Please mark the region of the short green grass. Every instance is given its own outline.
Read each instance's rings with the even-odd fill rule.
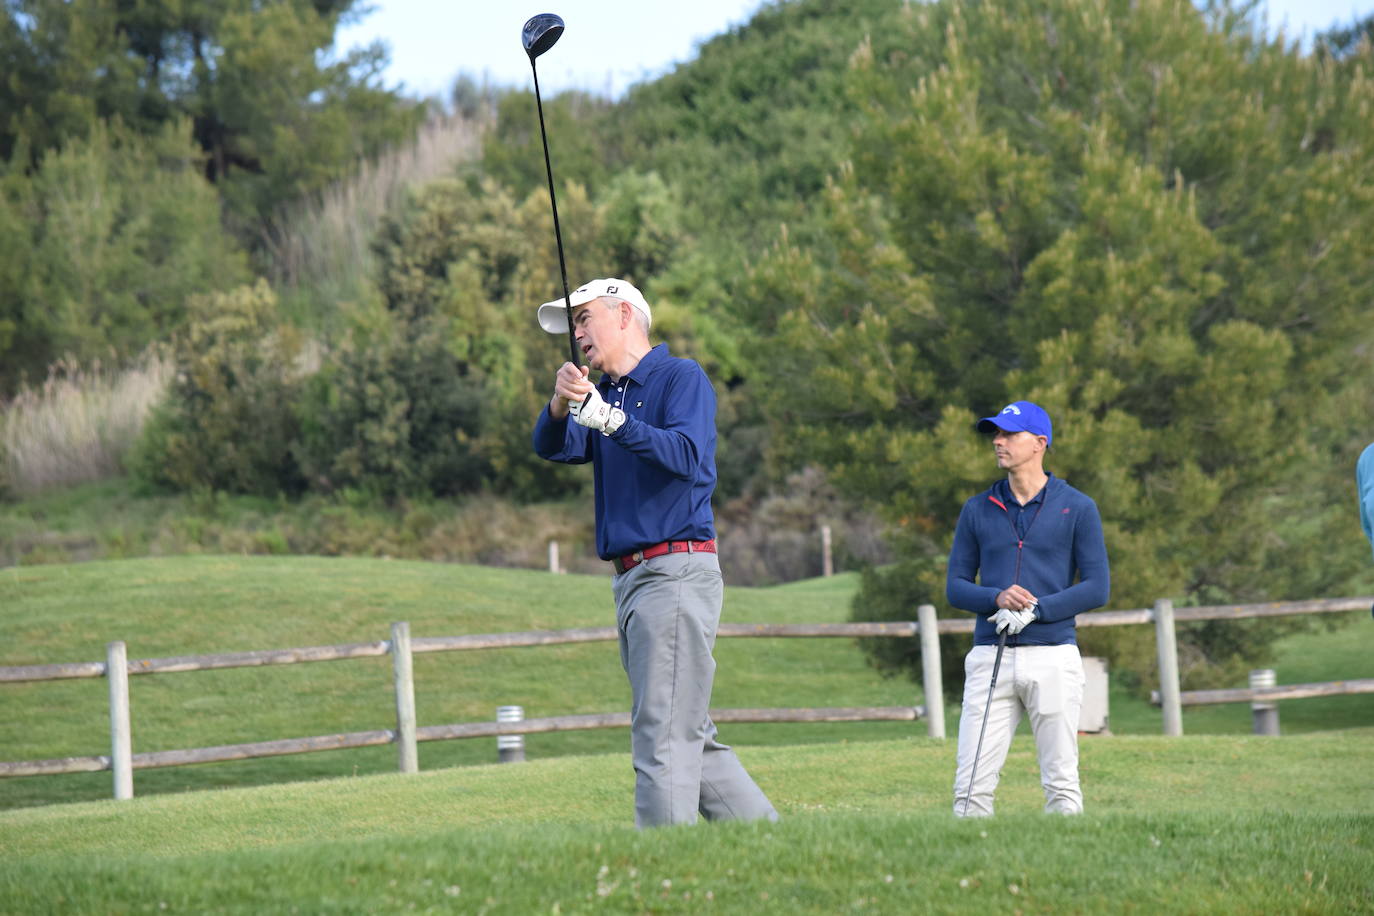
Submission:
[[[556,576],[534,571],[365,559],[229,557],[176,557],[0,569],[0,665],[102,660],[108,640],[124,639],[132,659],[388,639],[391,621],[408,620],[414,637],[612,625],[609,577]],[[386,728],[394,723],[390,659],[384,658],[136,677],[130,683],[135,752]],[[491,720],[498,705],[520,704],[531,717],[624,710],[630,695],[614,643],[416,655],[417,714],[421,725]],[[715,700],[719,706],[915,705],[921,694],[910,682],[877,676],[850,640],[750,640],[722,640]],[[0,717],[0,759],[31,759],[109,753],[104,681],[89,679],[1,687],[6,707],[22,713]],[[395,749],[386,747],[136,772],[136,793],[384,772],[395,767]],[[725,619],[742,622],[844,620],[853,577],[839,577],[808,588],[729,589]],[[910,722],[839,725],[730,727],[728,739],[747,744],[899,737],[921,727]],[[109,773],[0,780],[0,807],[108,796]],[[529,736],[530,757],[623,751],[628,739],[623,729]],[[422,768],[491,762],[495,757],[494,740],[423,743],[419,749]]]
[[[301,557],[186,556],[0,569],[0,665],[101,660],[106,642],[123,638],[134,658],[385,640],[392,620],[408,620],[415,636],[610,625],[612,618],[608,578],[421,562]],[[385,728],[393,725],[390,659],[377,659],[135,677],[131,679],[134,750],[151,751]],[[490,719],[498,705],[519,703],[530,717],[624,710],[630,700],[614,643],[416,655],[417,713],[422,726]],[[853,641],[842,639],[734,639],[719,642],[715,706],[913,705],[923,702],[919,687],[904,679],[883,678],[868,666]],[[0,686],[0,760],[108,754],[105,682],[93,679]],[[395,768],[395,749],[385,747],[135,772],[138,795],[389,772]],[[764,589],[728,588],[724,620],[739,622],[844,621],[857,583],[852,574]],[[925,734],[925,723],[726,725],[723,737],[741,747],[895,739]],[[1371,676],[1370,664],[1348,632],[1294,637],[1279,662],[1280,682]],[[0,779],[0,808],[109,797],[110,773]],[[1281,717],[1286,734],[1374,725],[1374,703],[1357,696],[1284,703]],[[565,755],[623,753],[628,739],[623,729],[528,736],[530,759]],[[422,769],[486,763],[496,758],[493,739],[421,743]],[[1110,723],[1115,734],[1158,734],[1159,712],[1114,686]],[[1248,706],[1236,705],[1184,712],[1187,733],[1246,733],[1251,728]],[[957,728],[957,706],[946,707],[949,732]]]
[[[949,813],[954,742],[920,738],[746,749],[741,756],[784,816],[779,824],[724,824],[638,833],[631,828],[630,771],[626,754],[567,757],[518,765],[453,768],[406,776],[396,774],[0,812],[0,898],[9,912],[390,912],[408,909],[482,913],[699,912],[755,913],[922,912],[1368,912],[1374,905],[1374,800],[1365,777],[1374,728],[1276,739],[1248,737],[1121,737],[1084,740],[1081,761],[1088,811],[1078,819],[1043,815],[1031,742],[1016,738],[999,789],[997,817],[959,822]]]

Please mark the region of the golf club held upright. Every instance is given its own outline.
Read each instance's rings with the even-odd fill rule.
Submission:
[[[975,781],[981,749],[986,731],[988,717],[1000,666],[1007,640],[1007,631],[1003,629],[1000,636],[989,684],[988,697],[983,716],[968,784],[963,802],[962,815],[966,817]]]
[[[568,323],[569,360],[575,365],[580,365],[573,324],[563,245],[556,202],[556,196],[535,59],[550,49],[563,33],[565,26],[561,17],[552,13],[544,13],[532,17],[526,21],[522,29],[522,44],[531,64],[546,172],[554,225],[560,272]]]

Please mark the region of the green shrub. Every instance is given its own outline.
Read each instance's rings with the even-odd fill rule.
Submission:
[[[331,353],[326,367],[308,382],[301,405],[301,438],[294,452],[310,488],[324,493],[349,487],[386,498],[427,494],[449,495],[480,490],[489,483],[489,464],[474,443],[480,437],[483,404],[488,400],[484,385],[446,346],[446,322],[433,319],[411,320],[385,313],[356,324]]]
[[[625,172],[611,180],[601,200],[604,210],[603,239],[609,251],[609,260],[618,276],[645,278],[654,276],[666,268],[684,237],[681,214],[683,206],[680,194],[656,173]]]
[[[267,282],[260,280],[256,285],[190,298],[190,325],[175,343],[176,374],[167,399],[155,412],[128,463],[136,478],[148,486],[186,490],[201,488],[251,494],[299,493],[304,486],[292,448],[299,434],[295,408],[301,386],[303,343],[295,330],[275,324],[276,298]]]
[[[152,342],[181,327],[188,295],[230,288],[248,278],[243,251],[221,225],[219,198],[204,177],[204,162],[191,137],[190,122],[180,122],[146,137],[117,125],[97,125],[86,138],[47,153],[31,176],[12,173],[0,182],[0,389],[11,389],[24,374],[40,378],[59,357],[73,357],[79,362],[130,360]]]
[[[944,563],[928,556],[908,557],[888,567],[866,569],[863,574],[861,587],[852,604],[850,619],[854,621],[911,621],[917,619],[917,608],[924,603],[944,608]],[[906,675],[915,683],[921,683],[923,676],[919,639],[859,639],[859,644],[870,664],[886,676]],[[964,657],[972,646],[972,636],[965,634],[945,634],[939,640],[943,689],[948,697],[962,696],[964,676]],[[939,616],[972,620],[972,616],[962,612],[946,610]]]
[[[548,498],[566,491],[569,472],[536,458],[528,434],[551,389],[554,371],[566,352],[566,342],[543,333],[534,319],[535,304],[553,298],[559,285],[554,245],[530,245],[530,238],[552,239],[547,193],[535,193],[518,203],[505,187],[489,180],[473,188],[456,181],[438,181],[419,190],[410,203],[386,221],[376,243],[379,266],[378,286],[386,310],[388,341],[379,329],[366,345],[375,351],[400,350],[370,358],[391,368],[395,399],[409,402],[413,425],[448,424],[448,439],[420,477],[436,495],[483,490],[522,499]],[[560,201],[568,250],[599,254],[599,213],[581,188],[573,186]],[[412,441],[439,443],[441,430],[411,432]],[[455,440],[465,456],[457,465],[451,449]]]
[[[880,508],[913,565],[910,602],[944,603],[941,576],[926,576],[944,560],[962,502],[999,475],[973,420],[1016,398],[1034,399],[1054,416],[1056,437],[1046,467],[1098,501],[1111,560],[1111,608],[1144,608],[1160,597],[1201,604],[1240,603],[1341,594],[1368,559],[1350,533],[1349,474],[1357,450],[1348,432],[1368,423],[1367,394],[1374,386],[1367,283],[1374,197],[1349,166],[1374,150],[1369,83],[1354,72],[1258,39],[1243,17],[1208,17],[1186,4],[1010,0],[1003,4],[916,4],[857,51],[845,78],[855,111],[849,154],[812,210],[829,230],[813,237],[778,232],[774,249],[752,265],[744,302],[754,326],[750,383],[769,422],[771,460],[822,465],[845,494]],[[1263,661],[1275,639],[1306,623],[1255,621],[1244,627],[1180,627],[1184,684],[1201,687]],[[1148,686],[1154,676],[1151,632],[1125,627],[1082,634],[1082,646]],[[874,577],[874,599],[891,593]]]

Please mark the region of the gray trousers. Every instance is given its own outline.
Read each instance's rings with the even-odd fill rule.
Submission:
[[[723,582],[715,553],[678,553],[650,559],[613,578],[621,658],[632,688],[632,758],[636,775],[635,802],[637,827],[695,823],[699,813],[709,819],[778,819],[775,809],[746,771],[731,748],[716,741],[717,729],[708,714],[715,666],[712,652],[723,599]]]

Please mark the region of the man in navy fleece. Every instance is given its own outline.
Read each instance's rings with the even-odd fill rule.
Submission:
[[[978,431],[991,434],[997,463],[1008,475],[966,502],[959,517],[947,572],[947,598],[952,606],[978,614],[973,647],[965,659],[966,676],[954,787],[956,816],[991,816],[995,788],[1022,711],[1028,712],[1036,743],[1047,812],[1077,814],[1084,810],[1078,775],[1077,736],[1085,679],[1075,633],[1075,615],[1105,605],[1109,595],[1109,569],[1100,516],[1093,500],[1043,469],[1044,456],[1053,438],[1050,418],[1039,405],[1019,400],[977,423]],[[988,694],[999,635],[1005,632],[1007,641],[995,691],[989,705]],[[985,708],[989,718],[975,785],[968,789]]]

